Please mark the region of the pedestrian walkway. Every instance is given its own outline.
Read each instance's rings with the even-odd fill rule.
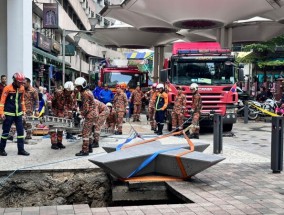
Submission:
[[[102,215],[169,214],[193,215],[199,214],[284,214],[284,174],[273,174],[270,168],[270,161],[271,123],[249,121],[248,125],[240,121],[233,127],[234,137],[223,137],[223,152],[222,156],[226,157],[226,160],[198,174],[188,181],[176,182],[166,182],[169,190],[182,198],[186,202],[192,201],[194,203],[133,206],[110,207],[100,208],[91,208],[87,205],[66,205],[20,208],[12,208],[0,209],[0,214],[11,215],[57,215],[66,214],[89,215]],[[150,134],[149,126],[145,121],[131,124],[139,132]],[[202,141],[211,143],[210,147],[206,149],[204,153],[212,154],[213,150],[212,144],[213,134],[202,134],[200,137]],[[127,137],[127,132],[130,132],[130,125],[126,123],[124,130],[125,135],[117,137],[116,141],[123,137]],[[49,146],[43,150],[39,151],[42,155],[49,150]],[[7,158],[13,154],[13,148],[7,150],[9,154]],[[101,142],[110,141],[112,137],[107,137]],[[14,160],[23,158],[15,155]],[[1,159],[0,166],[2,168],[4,159]],[[73,152],[68,156],[71,160]],[[102,148],[97,151],[103,153]],[[96,165],[90,164],[90,168]],[[71,142],[69,148],[72,149]]]

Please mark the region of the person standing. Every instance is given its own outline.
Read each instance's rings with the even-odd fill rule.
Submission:
[[[162,131],[164,126],[165,116],[165,112],[168,105],[168,95],[164,90],[164,85],[162,84],[158,84],[157,87],[158,91],[155,102],[155,109],[156,113],[155,114],[155,118],[157,125],[158,128],[157,135],[161,135],[163,134]]]
[[[148,111],[148,115],[150,123],[151,129],[151,130],[156,131],[156,128],[157,126],[154,119],[155,113],[155,104],[157,91],[156,89],[157,83],[153,83],[152,88],[152,89],[147,92],[146,93],[145,95],[149,102]]]
[[[7,79],[6,75],[1,75],[0,91],[0,96],[1,98],[2,94],[4,88],[7,84]]]
[[[73,109],[76,109],[76,99],[74,93],[74,86],[73,82],[69,81],[64,84],[64,89],[62,90],[60,89],[55,91],[52,100],[52,111],[54,116],[56,117],[65,118],[63,117],[70,119],[74,116],[73,115],[72,113]],[[63,128],[56,129],[51,127],[49,132],[51,140],[51,149],[57,150],[59,149],[63,149],[66,147],[62,144],[63,136]],[[67,135],[71,135],[69,134],[67,133]]]
[[[178,93],[175,100],[173,109],[172,114],[172,127],[177,131],[181,130],[184,128],[182,127],[183,121],[184,113],[186,106],[186,96],[182,93],[182,89],[181,87],[177,87]]]
[[[190,85],[190,89],[192,93],[192,100],[191,111],[190,111],[192,119],[192,125],[191,123],[190,128],[189,132],[190,132],[189,138],[194,139],[199,139],[199,129],[200,131],[199,121],[201,113],[202,107],[202,101],[201,96],[198,91],[198,86],[195,82]]]
[[[95,99],[100,100],[99,96],[101,91],[103,90],[102,85],[101,87],[102,83],[99,81],[98,80],[98,84],[93,91],[93,95]]]
[[[117,85],[116,89],[117,91],[114,97],[113,102],[113,106],[116,113],[117,122],[116,123],[117,130],[115,133],[115,134],[120,135],[122,134],[123,116],[124,117],[126,110],[126,108],[128,104],[127,100],[126,95],[122,90],[120,85]]]
[[[133,101],[134,107],[133,118],[133,122],[138,121],[136,122],[140,122],[140,116],[142,103],[142,99],[144,96],[143,92],[141,90],[140,86],[137,86],[135,90],[132,93],[130,100]]]
[[[37,90],[31,86],[31,80],[28,78],[24,79],[26,80],[24,85],[25,89],[25,95],[24,100],[25,98],[26,114],[28,116],[33,116],[33,115],[37,117],[39,116],[39,98]],[[24,127],[26,131],[26,135],[25,140],[27,140],[32,139],[31,134],[32,136],[32,124],[24,119],[23,122]]]
[[[117,119],[116,118],[116,114],[115,109],[114,111],[112,107],[114,106],[110,103],[108,103],[105,105],[109,108],[109,112],[110,112],[106,120],[105,128],[110,129],[112,130],[110,131],[114,131]]]
[[[93,140],[90,144],[91,144],[92,148],[96,148],[99,147],[99,140],[101,129],[101,128],[104,124],[106,119],[108,116],[110,112],[109,113],[109,108],[103,103],[96,99],[95,100],[95,105],[97,114],[95,115],[97,116],[95,119],[94,125]]]
[[[26,110],[24,98],[25,91],[23,85],[25,81],[25,77],[23,73],[16,72],[13,76],[13,83],[5,87],[2,94],[0,104],[0,117],[4,120],[2,128],[3,130],[0,143],[0,156],[7,156],[5,149],[7,140],[12,123],[14,122],[16,126],[17,134],[17,139],[18,155],[30,156],[30,155],[24,148],[24,138],[23,117],[25,114]]]
[[[104,85],[105,88],[100,92],[99,96],[99,100],[105,104],[112,101],[114,96],[112,91],[110,90],[109,89],[107,84]]]
[[[95,120],[97,116],[95,102],[93,94],[88,88],[88,85],[86,80],[82,77],[78,77],[75,81],[75,85],[81,95],[81,101],[82,101],[80,109],[81,116],[84,118],[82,133],[83,142],[81,151],[75,154],[77,156],[88,156],[93,150],[92,151],[92,146],[90,143],[90,136],[92,132],[92,128]]]

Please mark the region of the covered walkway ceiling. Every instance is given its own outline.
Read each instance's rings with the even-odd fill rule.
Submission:
[[[191,41],[217,41],[217,29],[224,27],[228,28],[232,27],[232,43],[243,42],[248,42],[265,41],[279,35],[284,34],[284,0],[201,0],[192,0],[188,1],[184,0],[177,0],[173,1],[163,0],[126,0],[119,5],[107,5],[101,12],[102,16],[110,17],[128,24],[135,28],[119,28],[97,29],[90,38],[101,45],[117,47],[138,48],[147,48],[160,45],[164,45],[178,39],[183,39]],[[237,20],[246,20],[257,16],[265,19],[261,19],[261,21],[251,20],[247,22]]]

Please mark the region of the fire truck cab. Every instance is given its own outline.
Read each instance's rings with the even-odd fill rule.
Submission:
[[[173,44],[172,57],[164,62],[165,63],[163,72],[166,73],[166,78],[169,82],[168,86],[169,102],[168,112],[167,116],[168,130],[172,130],[171,121],[171,114],[177,93],[176,87],[180,86],[187,99],[187,105],[186,109],[190,110],[191,106],[192,96],[190,92],[190,87],[191,83],[197,83],[199,87],[198,91],[201,95],[203,108],[201,112],[202,114],[217,113],[222,115],[223,119],[223,131],[230,131],[237,119],[236,109],[236,105],[238,101],[238,97],[237,92],[231,92],[231,88],[234,83],[236,83],[237,75],[237,69],[234,63],[234,57],[228,49],[222,49],[219,43],[213,42],[179,42]],[[206,127],[213,127],[213,121],[210,117],[207,119],[203,119],[200,123],[201,128]],[[185,112],[184,117],[184,121],[191,117],[188,112]]]

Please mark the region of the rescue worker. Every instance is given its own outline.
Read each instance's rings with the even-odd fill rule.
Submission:
[[[107,118],[106,117],[106,121],[105,128],[110,129],[112,131],[114,131],[117,119],[116,118],[116,113],[114,109],[113,110],[113,105],[111,103],[107,103],[106,105],[109,109],[109,113],[110,112]]]
[[[190,111],[192,118],[192,123],[190,126],[189,132],[190,132],[189,138],[194,139],[199,139],[199,129],[200,131],[199,121],[201,113],[202,107],[202,101],[201,96],[198,91],[198,86],[195,82],[190,85],[190,89],[192,93],[192,100],[191,111]]]
[[[149,102],[148,111],[148,115],[150,122],[151,130],[156,131],[156,128],[157,126],[154,119],[155,113],[155,104],[157,91],[156,89],[157,83],[153,83],[152,88],[152,89],[147,92],[146,93],[145,95]]]
[[[115,134],[120,135],[122,134],[122,130],[123,118],[125,114],[128,102],[127,103],[127,99],[126,95],[121,88],[121,86],[119,85],[117,85],[116,88],[117,91],[114,97],[113,102],[113,107],[116,112],[116,117],[117,119],[116,124],[117,130],[115,133]]]
[[[183,121],[184,113],[186,106],[186,97],[182,92],[182,88],[178,86],[176,89],[178,90],[177,96],[176,96],[172,113],[171,118],[172,116],[172,127],[177,131],[181,130],[184,128],[182,127]]]
[[[0,148],[0,156],[7,156],[5,149],[7,140],[12,123],[14,122],[16,126],[17,134],[17,139],[18,155],[30,156],[30,155],[24,148],[24,135],[23,120],[22,120],[25,115],[26,109],[25,107],[24,96],[25,93],[23,85],[25,81],[25,77],[23,73],[16,72],[13,76],[13,83],[5,87],[2,94],[0,104],[0,117],[4,120],[2,128],[3,132],[1,137]]]
[[[76,100],[74,92],[74,86],[73,82],[69,81],[64,84],[64,89],[62,90],[60,89],[55,91],[52,100],[52,111],[54,116],[56,117],[72,119],[73,115],[73,110],[76,109]],[[63,129],[61,128],[58,129],[51,127],[49,132],[51,140],[51,148],[55,150],[62,149],[66,148],[65,147],[62,143],[63,137]],[[66,134],[70,136],[69,132]]]
[[[87,81],[82,77],[78,77],[75,81],[75,85],[79,92],[80,92],[81,98],[82,104],[81,102],[80,111],[81,115],[84,119],[83,127],[82,132],[82,136],[83,140],[82,149],[80,152],[75,154],[77,156],[88,156],[90,152],[91,153],[93,152],[92,147],[90,143],[90,137],[92,130],[93,125],[95,120],[98,116],[96,114],[96,110],[94,97],[92,93],[88,88]]]
[[[96,115],[95,122],[93,128],[94,126],[93,138],[93,142],[92,139],[90,143],[93,149],[99,147],[99,139],[102,125],[103,126],[105,122],[105,121],[109,114],[110,113],[108,107],[103,103],[96,99],[95,99]]]
[[[140,87],[139,84],[133,92],[132,92],[131,96],[130,101],[132,101],[134,106],[133,117],[133,122],[140,122],[140,116],[142,104],[142,100],[144,96],[143,92],[142,92]]]
[[[31,86],[31,80],[28,78],[24,79],[26,80],[24,85],[25,91],[25,95],[24,100],[25,98],[26,114],[28,116],[33,116],[38,117],[39,115],[39,98],[37,90]],[[25,140],[32,139],[31,134],[32,136],[32,124],[24,119],[23,120],[23,124],[26,131],[26,135]]]
[[[157,87],[158,91],[155,102],[155,109],[156,113],[155,114],[155,118],[157,125],[158,128],[157,135],[161,135],[163,134],[162,132],[164,125],[165,117],[165,113],[168,103],[168,95],[164,90],[164,85],[162,84],[158,84]]]
[[[1,96],[4,88],[7,84],[7,79],[6,75],[1,75],[0,90],[0,98]]]

